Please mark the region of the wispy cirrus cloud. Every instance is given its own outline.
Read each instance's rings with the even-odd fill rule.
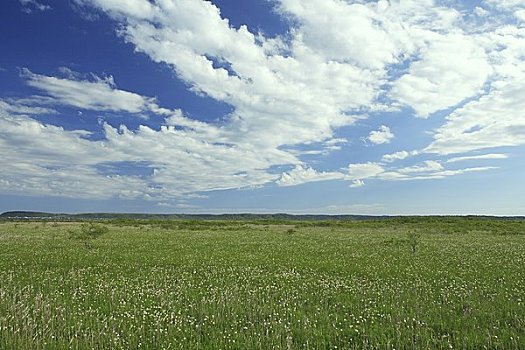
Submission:
[[[145,97],[138,94],[117,89],[114,80],[112,76],[102,78],[92,75],[92,80],[86,80],[74,79],[71,75],[72,71],[66,72],[71,76],[68,78],[58,78],[58,77],[36,74],[24,68],[21,72],[21,75],[28,85],[39,90],[55,100],[53,101],[58,104],[67,105],[87,110],[120,112],[139,113],[149,110],[155,106],[155,99]]]
[[[486,160],[503,159],[507,159],[508,155],[504,154],[492,153],[493,154],[472,155],[468,156],[456,157],[451,158],[447,160],[447,163],[453,163],[466,161],[477,160]]]
[[[29,14],[37,12],[42,12],[52,10],[52,8],[50,5],[44,4],[36,0],[19,0],[20,5],[21,4],[22,8],[22,12]]]

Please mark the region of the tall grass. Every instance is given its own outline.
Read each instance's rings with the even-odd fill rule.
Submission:
[[[108,229],[96,239],[96,249],[87,249],[70,238],[72,232],[82,232],[82,223],[0,223],[0,349],[397,349],[525,349],[525,235],[520,234],[520,224],[503,222],[469,225],[462,221],[438,222],[380,222],[294,225],[238,222],[209,223],[173,222],[163,226],[155,222],[107,224]],[[417,254],[413,254],[409,232],[417,232]]]

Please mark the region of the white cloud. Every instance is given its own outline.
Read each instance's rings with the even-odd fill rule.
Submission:
[[[417,151],[407,152],[409,151],[401,151],[390,154],[386,154],[382,156],[381,160],[384,162],[392,162],[405,159],[413,155],[417,154]]]
[[[446,118],[446,122],[436,130],[433,142],[423,151],[442,155],[464,153],[493,148],[525,145],[525,104],[522,93],[525,89],[525,67],[523,59],[525,55],[525,28],[519,28],[509,25],[505,25],[492,32],[484,33],[480,38],[480,42],[487,52],[492,64],[493,73],[487,88],[487,93],[483,94],[450,113]]]
[[[166,126],[157,131],[142,125],[136,132],[123,127],[118,130],[106,124],[105,131],[107,147],[125,154],[132,161],[144,161],[153,163],[155,170],[151,179],[156,185],[161,187],[168,194],[179,195],[214,190],[256,186],[276,180],[277,176],[267,173],[266,169],[285,160],[295,160],[286,154],[277,150],[263,154],[259,153],[257,149],[219,143],[212,143],[206,131],[194,130],[180,130],[173,127]]]
[[[131,177],[109,178],[98,174],[92,165],[112,160],[125,159],[124,155],[114,153],[106,149],[102,142],[94,142],[83,139],[88,133],[84,131],[66,131],[60,127],[44,125],[25,116],[10,117],[0,108],[0,151],[3,155],[4,164],[0,178],[0,188],[2,192],[28,194],[62,196],[78,198],[107,198],[121,194],[135,188],[146,188],[145,184]]]
[[[482,155],[476,155],[459,157],[455,157],[448,160],[447,159],[447,163],[462,162],[462,161],[475,160],[484,160],[503,159],[507,159],[509,155],[503,154],[484,154]]]
[[[435,172],[443,170],[443,167],[439,162],[431,160],[427,160],[422,163],[422,165],[418,165],[409,167],[402,168],[397,170],[398,173],[405,174],[420,173],[431,172]]]
[[[459,169],[453,170],[445,169],[439,162],[431,160],[427,160],[419,164],[413,166],[398,168],[394,168],[388,169],[377,163],[349,164],[349,173],[346,179],[353,180],[351,187],[360,187],[364,185],[363,179],[373,179],[387,181],[399,181],[422,180],[434,180],[468,173],[486,171],[496,169],[495,167],[479,167]]]
[[[52,8],[51,6],[44,4],[41,3],[36,0],[19,0],[19,1],[22,6],[22,11],[28,14],[30,14],[34,12],[41,12],[51,10]]]
[[[521,0],[484,0],[483,2],[490,6],[494,8],[505,10],[516,10],[514,9],[525,7],[525,3]]]
[[[394,82],[391,93],[392,97],[413,108],[419,116],[425,118],[434,112],[455,106],[467,98],[477,95],[481,90],[492,71],[485,53],[473,37],[455,34],[443,35],[436,35],[427,48],[422,49],[421,59],[410,65],[409,72]]]
[[[487,148],[525,145],[524,84],[525,30],[509,24],[477,27],[461,12],[431,0],[382,1],[376,2],[328,0],[276,0],[276,12],[291,20],[288,34],[269,38],[244,26],[235,28],[210,1],[76,0],[79,5],[96,7],[118,23],[118,36],[155,62],[167,64],[192,91],[232,106],[232,113],[220,123],[208,123],[188,118],[182,111],[162,108],[154,98],[119,89],[112,78],[86,77],[62,67],[62,77],[42,75],[25,70],[22,75],[29,86],[39,90],[43,96],[0,100],[0,151],[13,166],[0,175],[0,190],[21,193],[42,193],[89,198],[105,198],[112,196],[166,200],[214,190],[258,186],[273,182],[285,187],[315,181],[341,179],[352,181],[350,187],[362,186],[365,179],[393,180],[432,179],[492,169],[488,167],[449,170],[433,159],[404,168],[373,162],[348,165],[348,173],[316,171],[300,158],[340,150],[347,140],[336,137],[335,130],[380,111],[390,111],[410,106],[420,118],[451,108],[444,125],[435,130],[434,139],[423,152],[442,154],[465,153]],[[90,141],[87,131],[72,131],[39,122],[29,117],[52,113],[58,105],[111,113],[153,114],[164,118],[163,124],[156,127],[141,126],[134,130],[104,124],[101,141]],[[100,166],[129,162],[151,171],[145,177],[105,173]],[[383,126],[367,136],[373,144],[387,144],[394,136],[389,127]],[[515,11],[522,2],[486,0],[483,6]],[[391,163],[421,153],[402,151],[382,156],[381,162]],[[292,166],[292,170],[280,176],[269,170],[276,166]],[[459,162],[473,156],[453,157]],[[35,0],[22,0],[26,4],[35,4]],[[476,9],[479,18],[483,11]]]
[[[200,138],[198,130],[179,130],[167,126],[157,130],[142,126],[135,132],[123,127],[118,130],[105,124],[105,139],[101,141],[91,141],[85,138],[89,133],[85,131],[67,131],[59,127],[43,124],[25,116],[10,116],[0,108],[0,151],[4,156],[3,160],[7,165],[0,176],[0,191],[10,193],[23,193],[55,195],[79,198],[106,198],[117,197],[163,200],[192,196],[197,193],[213,190],[255,186],[276,180],[277,175],[272,175],[263,170],[280,161],[280,153],[259,155],[255,150],[212,144]],[[118,172],[118,167],[123,161],[149,170],[147,176],[133,176]],[[101,166],[114,167],[118,173],[108,174],[101,170]],[[242,165],[238,159],[243,159]]]
[[[348,178],[351,180],[361,180],[375,177],[380,174],[384,172],[384,170],[382,166],[376,163],[369,162],[367,163],[350,164],[348,167]]]
[[[51,108],[31,105],[33,104],[28,105],[23,103],[19,100],[4,100],[0,99],[0,109],[9,113],[27,115],[36,115],[51,114],[55,114],[58,112]]]
[[[63,79],[55,77],[35,74],[24,68],[22,72],[22,77],[25,78],[28,85],[44,92],[58,103],[88,110],[107,111],[138,113],[148,110],[152,106],[156,104],[154,98],[147,98],[131,92],[116,89],[113,77],[101,78],[95,77],[94,81]]]
[[[364,181],[360,180],[353,180],[350,186],[352,188],[356,188],[361,187],[365,185]]]
[[[489,13],[490,12],[481,7],[477,6],[474,10],[474,14],[480,17],[484,17],[488,15]]]
[[[517,146],[525,144],[525,100],[523,96],[525,85],[522,80],[517,81],[509,80],[494,85],[499,87],[477,100],[469,103],[449,115],[445,124],[437,130],[433,141],[425,150],[426,152],[444,154],[464,153],[484,149],[507,146]]]
[[[348,143],[348,139],[344,138],[334,138],[326,141],[323,143],[327,146],[334,146],[342,144],[344,144]]]
[[[522,22],[525,22],[525,9],[520,9],[522,10],[516,10],[514,14],[517,19]]]
[[[289,172],[283,173],[277,182],[278,185],[283,186],[292,186],[310,182],[324,181],[329,180],[342,179],[344,178],[344,174],[337,172],[319,172],[311,168],[298,165],[293,170]]]
[[[443,179],[447,177],[461,175],[468,173],[477,172],[490,171],[488,170],[498,169],[495,167],[477,167],[473,168],[469,168],[454,170],[441,170],[430,172],[432,171],[424,171],[420,173],[415,174],[405,173],[397,171],[387,172],[383,173],[380,178],[384,180],[395,181],[403,181],[426,180],[434,180]]]
[[[390,143],[390,141],[394,138],[394,134],[393,134],[388,126],[383,125],[378,129],[380,130],[370,132],[369,136],[368,136],[367,140],[374,144],[381,144]]]
[[[278,12],[295,20],[289,38],[267,38],[253,35],[246,27],[232,28],[227,19],[221,18],[219,9],[209,2],[198,1],[190,2],[179,1],[154,3],[143,0],[135,0],[124,7],[121,0],[81,0],[104,11],[122,24],[121,35],[139,51],[146,53],[155,61],[167,63],[196,91],[232,105],[234,109],[228,130],[241,142],[257,143],[257,147],[272,148],[302,143],[321,142],[331,137],[334,129],[352,123],[355,118],[348,114],[349,110],[392,108],[400,102],[414,108],[419,116],[425,117],[439,110],[452,107],[479,94],[492,71],[480,38],[462,33],[462,14],[454,9],[441,6],[430,0],[384,3],[351,3],[339,1],[283,0],[278,2]],[[389,96],[395,100],[391,106],[381,107],[377,99],[389,77],[387,65],[408,63],[408,72],[390,82],[392,89]]]
[[[219,10],[210,2],[198,1],[182,1],[150,3],[144,0],[135,0],[128,7],[115,0],[85,0],[123,24],[121,35],[139,51],[145,52],[153,61],[167,63],[195,91],[234,106],[228,130],[241,142],[257,143],[257,147],[270,148],[304,143],[321,142],[330,138],[335,128],[351,124],[356,119],[350,111],[375,107],[377,97],[386,75],[385,64],[396,61],[396,53],[401,51],[391,40],[385,29],[374,29],[378,9],[332,1],[321,2],[307,1],[296,3],[284,1],[279,5],[281,13],[295,17],[299,25],[291,33],[291,38],[266,38],[261,35],[254,36],[246,27],[232,28],[226,19],[221,18]],[[333,16],[333,26],[335,31],[348,31],[346,14],[350,14],[360,23],[381,38],[381,42],[360,38],[359,42],[370,46],[370,50],[358,49],[355,42],[361,34],[354,34],[337,43],[345,47],[337,53],[337,45],[331,45],[332,52],[319,46],[316,38],[312,37],[324,15]],[[354,59],[333,59],[346,54],[355,56]],[[332,40],[327,36],[323,36],[323,41]],[[395,52],[387,52],[390,46]]]
[[[287,0],[280,0],[279,11],[297,20],[301,23],[299,40],[316,53],[321,55],[327,60],[342,62],[350,61],[363,68],[383,68],[385,64],[396,62],[401,50],[390,37],[383,27],[374,22],[377,9],[358,3],[350,3],[339,1]],[[386,9],[383,3],[379,8],[383,11]]]

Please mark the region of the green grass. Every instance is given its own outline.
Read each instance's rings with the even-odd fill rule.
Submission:
[[[104,223],[109,231],[89,241],[89,245],[75,237],[82,229],[82,223],[0,222],[0,349],[381,349],[525,349],[525,222],[442,218],[438,219],[405,219],[363,222],[299,222],[295,223],[155,221]]]

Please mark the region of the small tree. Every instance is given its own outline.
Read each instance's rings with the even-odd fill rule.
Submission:
[[[71,232],[71,238],[76,239],[82,241],[87,249],[92,249],[93,247],[92,242],[96,239],[105,234],[109,232],[109,228],[103,225],[92,223],[86,223],[81,225],[81,229],[80,232]]]
[[[421,234],[418,232],[414,230],[410,230],[409,232],[408,230],[408,240],[411,247],[412,253],[415,254],[418,246],[420,242]]]

